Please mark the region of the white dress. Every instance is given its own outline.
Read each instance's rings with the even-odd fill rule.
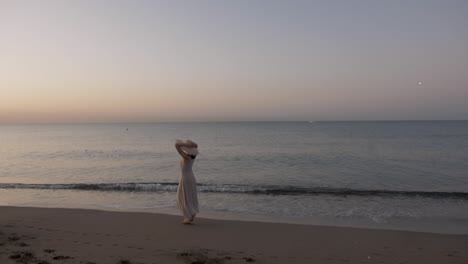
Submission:
[[[183,158],[180,163],[181,169],[181,173],[177,193],[177,206],[182,212],[184,217],[184,221],[191,221],[194,215],[199,212],[197,195],[196,184],[196,180],[193,173],[192,168],[195,159],[189,158],[187,159]]]

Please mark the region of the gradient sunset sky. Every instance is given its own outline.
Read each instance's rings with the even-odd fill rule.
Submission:
[[[1,0],[0,5],[0,123],[55,122],[106,122],[312,120],[391,120],[468,119],[468,1],[464,0],[314,1],[258,1],[252,0],[208,1],[35,1]]]

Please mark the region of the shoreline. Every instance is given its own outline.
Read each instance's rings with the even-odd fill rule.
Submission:
[[[181,217],[157,213],[104,211],[91,209],[67,209],[0,206],[0,263],[20,263],[12,257],[17,257],[24,263],[53,263],[62,258],[63,263],[101,263],[118,264],[122,260],[129,260],[129,263],[245,263],[249,262],[262,263],[448,263],[468,263],[468,235],[439,234],[418,232],[344,227],[291,224],[197,218],[195,226],[180,225]]]
[[[465,219],[454,219],[449,225],[446,218],[439,221],[436,219],[393,219],[391,222],[385,221],[380,222],[367,219],[355,219],[317,216],[315,217],[305,217],[283,216],[268,214],[255,214],[244,212],[213,211],[203,210],[198,214],[198,218],[202,218],[214,220],[220,220],[267,223],[278,224],[292,224],[314,226],[339,227],[381,230],[417,232],[423,233],[440,234],[468,235],[468,226]],[[30,205],[0,204],[0,208],[5,207],[56,209],[86,210],[97,211],[131,213],[144,213],[162,215],[176,216],[177,217],[181,215],[179,209],[170,207],[152,208],[126,208],[102,206],[88,207],[66,207],[38,205]]]

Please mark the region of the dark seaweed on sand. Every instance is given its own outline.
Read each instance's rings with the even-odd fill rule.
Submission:
[[[53,249],[44,249],[44,252],[48,253],[52,253],[56,251]]]
[[[53,260],[61,260],[70,259],[73,257],[67,256],[59,255],[54,257],[53,256]]]
[[[254,262],[256,261],[252,258],[250,257],[246,257],[243,259],[247,262]]]

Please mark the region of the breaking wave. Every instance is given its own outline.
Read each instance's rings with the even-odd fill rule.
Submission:
[[[262,195],[322,195],[345,196],[384,196],[417,197],[440,198],[468,199],[468,192],[419,191],[380,190],[325,187],[302,187],[288,186],[266,185],[218,184],[197,184],[198,192],[213,193],[240,193]],[[177,192],[178,183],[174,182],[166,182],[156,183],[152,183],[112,183],[90,184],[85,183],[67,184],[32,184],[10,183],[4,183],[0,184],[0,189],[35,189],[58,190],[78,190],[101,191],[145,192]]]

